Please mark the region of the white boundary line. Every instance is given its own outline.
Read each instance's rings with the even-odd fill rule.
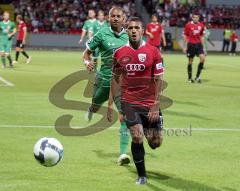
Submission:
[[[4,79],[4,78],[0,76],[0,81],[1,81],[6,85],[2,85],[3,86],[8,86],[13,87],[14,85],[14,84]],[[0,86],[1,86],[1,85],[0,85]]]
[[[54,128],[54,126],[44,125],[0,125],[0,128]],[[218,131],[235,132],[240,132],[240,127],[238,130],[237,128],[235,129],[217,128],[191,128],[192,131]],[[163,128],[166,130],[173,130],[182,129],[180,130],[185,129],[190,129],[188,128]],[[82,128],[84,127],[76,126],[71,127],[74,128]]]

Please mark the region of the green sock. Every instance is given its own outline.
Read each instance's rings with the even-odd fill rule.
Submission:
[[[5,66],[6,64],[6,58],[3,56],[1,56],[1,60],[3,65]]]
[[[129,141],[130,134],[125,122],[122,122],[121,125],[119,133],[120,131],[120,154],[126,154]]]

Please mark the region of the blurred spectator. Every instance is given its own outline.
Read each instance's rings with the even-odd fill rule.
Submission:
[[[230,38],[231,42],[231,50],[230,55],[231,55],[235,56],[236,54],[236,49],[238,40],[238,36],[235,30],[233,30]]]
[[[231,30],[227,28],[226,28],[223,33],[223,38],[224,36],[223,41],[222,53],[223,52],[225,52],[225,46],[226,48],[226,52],[229,52],[230,39],[231,35]]]
[[[13,0],[12,3],[15,8],[15,15],[20,14],[22,15],[27,25],[29,30],[33,32],[43,32],[66,33],[81,33],[81,29],[85,20],[87,19],[87,13],[88,9],[92,8],[96,11],[103,10],[107,13],[113,5],[121,6],[125,11],[127,16],[136,15],[134,0],[72,0],[43,0],[39,1],[23,0]]]

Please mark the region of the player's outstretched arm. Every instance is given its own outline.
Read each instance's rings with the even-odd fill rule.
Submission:
[[[27,32],[27,28],[25,26],[23,30],[24,34],[22,43],[25,44],[26,44]]]
[[[13,32],[9,33],[8,35],[9,39],[13,39],[12,38],[15,34],[17,32],[16,27],[14,27]]]
[[[115,92],[116,90],[118,85],[116,77],[113,76],[111,81],[111,85],[110,90],[108,103],[107,118],[109,122],[112,122],[113,116],[113,105],[114,99],[113,99],[115,96]]]
[[[187,45],[187,39],[186,35],[183,34],[183,53],[185,53],[186,55],[187,47],[186,49]]]
[[[209,38],[207,40],[214,48],[215,46],[215,45],[211,39]]]
[[[203,34],[201,37],[201,43],[204,49],[205,49],[204,36]]]
[[[161,34],[161,37],[163,41],[163,47],[166,47],[166,39],[164,29]]]
[[[108,105],[107,118],[109,122],[111,122],[113,118],[113,106],[114,98],[117,94],[120,89],[120,74],[115,72],[117,71],[115,69],[114,67],[113,70],[111,84],[109,96]]]
[[[90,72],[94,70],[94,63],[95,65],[94,61],[91,60],[91,56],[92,52],[88,49],[86,48],[83,53],[83,61],[88,71]]]
[[[147,30],[144,32],[152,39],[153,38],[153,34]]]
[[[86,31],[84,30],[82,30],[81,37],[78,43],[81,44],[86,34]]]
[[[156,75],[154,76],[155,90],[155,101],[153,105],[150,109],[148,116],[149,118],[149,122],[152,123],[157,122],[159,119],[159,113],[160,103],[160,99],[161,93],[163,89],[163,75]]]

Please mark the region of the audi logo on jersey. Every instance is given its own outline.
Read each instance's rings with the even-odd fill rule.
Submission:
[[[129,72],[140,71],[144,71],[145,69],[145,65],[143,64],[127,64],[126,66],[126,70]]]

